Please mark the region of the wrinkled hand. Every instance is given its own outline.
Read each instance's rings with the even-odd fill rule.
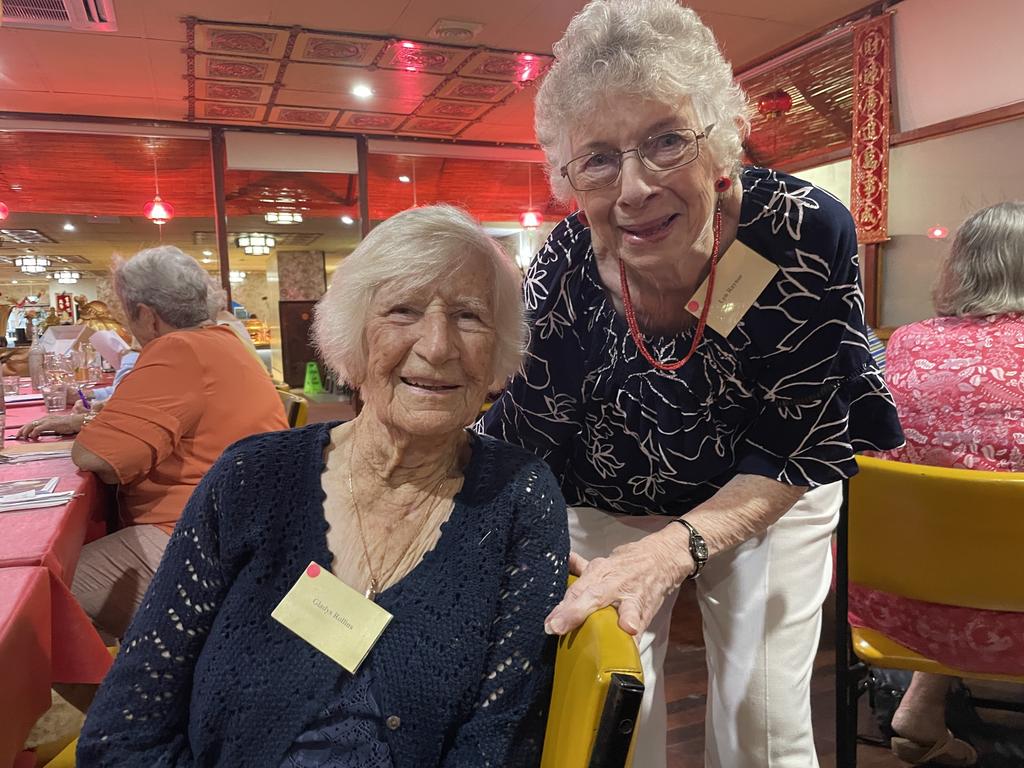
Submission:
[[[646,630],[667,596],[676,590],[693,568],[693,563],[685,546],[676,548],[671,542],[675,531],[666,530],[616,548],[606,557],[589,561],[575,553],[570,553],[569,570],[580,578],[567,590],[565,597],[545,619],[545,632],[562,635],[580,626],[591,613],[609,605],[616,607],[619,615],[618,625],[626,632],[637,637]]]
[[[43,418],[32,421],[22,427],[17,434],[16,439],[37,439],[44,432],[51,431],[60,434],[75,434],[81,430],[81,418],[73,414],[67,415],[62,414],[58,415],[49,415]]]

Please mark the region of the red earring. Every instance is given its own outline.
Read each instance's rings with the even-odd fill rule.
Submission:
[[[581,223],[583,227],[587,228],[591,227],[589,221],[584,211],[582,209],[577,211],[577,220]]]
[[[714,186],[715,191],[719,193],[723,193],[730,189],[732,182],[729,177],[723,176],[715,181]]]

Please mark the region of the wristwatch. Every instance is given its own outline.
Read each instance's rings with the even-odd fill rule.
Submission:
[[[686,578],[691,579],[696,579],[707,562],[709,555],[708,548],[704,539],[691,523],[681,517],[679,518],[674,518],[673,521],[682,525],[686,528],[689,534],[689,551],[694,563],[694,571]]]

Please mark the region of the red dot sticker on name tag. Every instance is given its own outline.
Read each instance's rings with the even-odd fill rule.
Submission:
[[[315,563],[310,563],[306,570],[306,574],[311,578],[315,578],[320,575],[321,569],[319,565]]]
[[[688,311],[692,312],[696,312],[700,308],[700,304],[695,300],[691,300],[687,305]]]

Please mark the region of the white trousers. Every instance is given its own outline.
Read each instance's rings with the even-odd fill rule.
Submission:
[[[702,618],[709,676],[705,741],[705,768],[815,768],[818,764],[813,738],[810,708],[810,680],[821,628],[821,607],[831,581],[831,535],[838,519],[842,484],[836,483],[809,491],[765,533],[710,559],[696,583]],[[664,768],[666,762],[667,714],[662,670],[676,595],[671,595],[639,642],[646,689],[639,720],[633,768]],[[589,507],[568,508],[572,549],[587,559],[606,555],[617,546],[640,539],[668,525],[670,518],[615,515]]]

